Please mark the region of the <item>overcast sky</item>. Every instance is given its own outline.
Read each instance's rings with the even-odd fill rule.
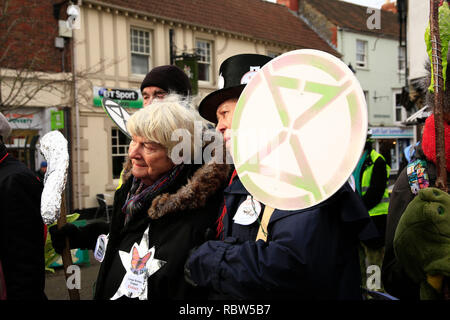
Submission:
[[[387,1],[385,0],[341,0],[344,1],[349,2],[364,6],[376,8],[381,8],[381,6]],[[272,2],[276,2],[276,0],[266,0]]]

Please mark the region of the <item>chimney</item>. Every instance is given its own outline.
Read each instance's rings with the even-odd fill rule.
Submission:
[[[396,1],[390,2],[390,0],[386,0],[385,4],[382,5],[381,10],[388,11],[393,12],[391,13],[395,13],[399,12],[397,10]]]
[[[298,12],[299,6],[299,0],[277,0],[276,3],[282,5],[286,6],[287,7],[291,10],[295,12]]]

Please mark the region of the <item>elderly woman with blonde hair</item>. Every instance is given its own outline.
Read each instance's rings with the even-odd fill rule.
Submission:
[[[207,164],[197,163],[199,159],[194,159],[195,148],[203,148],[201,136],[194,136],[197,132],[195,122],[198,118],[195,110],[189,102],[175,95],[170,95],[133,114],[126,125],[133,138],[129,146],[127,163],[124,167],[123,184],[115,193],[112,217],[108,237],[99,238],[95,255],[104,253],[96,284],[94,299],[111,299],[138,298],[142,300],[149,299],[185,299],[206,298],[206,293],[201,288],[192,286],[184,280],[184,264],[191,249],[203,243],[206,235],[212,231],[217,218],[216,214],[223,201],[222,191],[226,184],[229,173],[229,167],[221,161],[212,161]],[[97,240],[100,229],[88,228],[78,228],[75,242],[80,247],[94,248],[93,239]]]

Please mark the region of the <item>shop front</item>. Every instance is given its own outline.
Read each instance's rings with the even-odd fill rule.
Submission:
[[[31,170],[35,171],[39,166],[40,161],[45,160],[37,148],[40,137],[41,137],[50,130],[48,122],[50,122],[49,117],[50,108],[18,108],[13,110],[4,112],[5,117],[7,118],[12,128],[11,136],[7,139],[6,144],[9,153],[27,165]]]
[[[415,132],[413,127],[371,127],[372,133],[372,137],[375,141],[374,146],[375,149],[384,156],[391,169],[391,178],[395,178],[400,171],[408,164],[405,156],[404,149],[408,146],[416,142]]]

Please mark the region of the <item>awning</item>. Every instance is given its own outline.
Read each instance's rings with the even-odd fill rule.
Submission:
[[[416,124],[423,123],[432,113],[432,112],[431,108],[427,105],[406,119],[402,124],[409,126],[414,125],[418,125]]]

